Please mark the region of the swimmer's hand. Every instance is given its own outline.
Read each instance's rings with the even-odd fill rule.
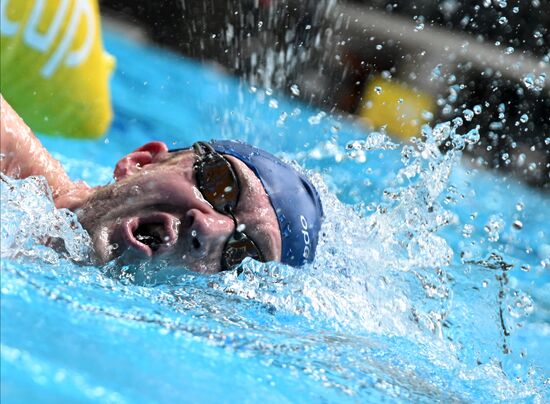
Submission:
[[[55,204],[57,208],[63,208],[76,209],[91,192],[90,187],[82,182],[73,183],[65,172],[59,161],[52,157],[22,119],[11,107],[4,98],[0,95],[1,106],[0,111],[0,169],[2,173],[14,178],[25,178],[31,176],[41,176],[45,177],[52,190]]]

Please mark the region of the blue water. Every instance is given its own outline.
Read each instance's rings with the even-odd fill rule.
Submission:
[[[318,115],[317,111],[292,100],[252,88],[211,68],[125,39],[110,31],[105,34],[106,48],[117,57],[117,69],[112,81],[115,120],[106,138],[94,142],[40,137],[63,163],[71,175],[95,185],[109,182],[113,165],[128,151],[150,140],[162,140],[175,147],[214,137],[243,139],[297,161],[309,170],[320,187],[327,216],[316,263],[301,269],[247,262],[241,275],[232,272],[206,277],[180,270],[167,284],[161,275],[171,268],[145,268],[143,278],[112,274],[109,269],[75,264],[86,256],[86,238],[68,213],[55,211],[40,180],[16,181],[2,188],[1,402],[168,402],[177,401],[206,402],[356,402],[509,401],[548,402],[550,380],[550,228],[547,224],[550,198],[511,179],[476,170],[457,149],[441,156],[436,146],[445,130],[425,131],[425,141],[410,149],[392,143],[381,134],[369,133],[344,117]],[[40,243],[45,236],[64,238],[69,253],[62,256]],[[355,141],[356,150],[345,147]]]

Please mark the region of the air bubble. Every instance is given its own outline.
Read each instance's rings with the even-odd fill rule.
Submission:
[[[467,120],[465,121],[470,121],[472,120],[474,116],[474,112],[473,111],[469,109],[465,109],[463,112],[464,118]]]
[[[481,114],[482,110],[482,109],[481,105],[475,105],[473,108],[473,112],[477,115]]]
[[[502,17],[500,17],[498,21],[499,23],[499,24],[503,25],[507,23],[508,23],[508,19],[504,16]]]
[[[294,84],[290,86],[291,93],[295,96],[299,96],[300,94],[300,90],[297,84]]]
[[[236,231],[241,233],[245,231],[246,227],[246,225],[242,223],[237,226]]]
[[[377,94],[381,94],[382,92],[382,88],[380,86],[376,86],[374,89],[374,90]]]

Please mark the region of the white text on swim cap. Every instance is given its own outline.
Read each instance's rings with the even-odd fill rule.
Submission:
[[[306,218],[302,215],[300,215],[300,220],[302,228],[302,233],[305,246],[304,249],[303,253],[303,257],[307,259],[309,257],[310,251],[310,238],[308,230],[308,224]]]

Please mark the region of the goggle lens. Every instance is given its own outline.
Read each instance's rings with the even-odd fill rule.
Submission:
[[[198,161],[194,165],[197,183],[200,191],[206,201],[212,205],[215,210],[223,214],[231,216],[234,222],[235,230],[224,246],[221,262],[223,270],[227,270],[240,264],[245,258],[250,257],[259,261],[264,261],[263,256],[254,242],[243,232],[237,230],[238,224],[233,212],[239,199],[240,191],[238,180],[230,163],[220,154],[215,151],[208,143],[198,142],[193,145],[194,150],[198,157]]]

